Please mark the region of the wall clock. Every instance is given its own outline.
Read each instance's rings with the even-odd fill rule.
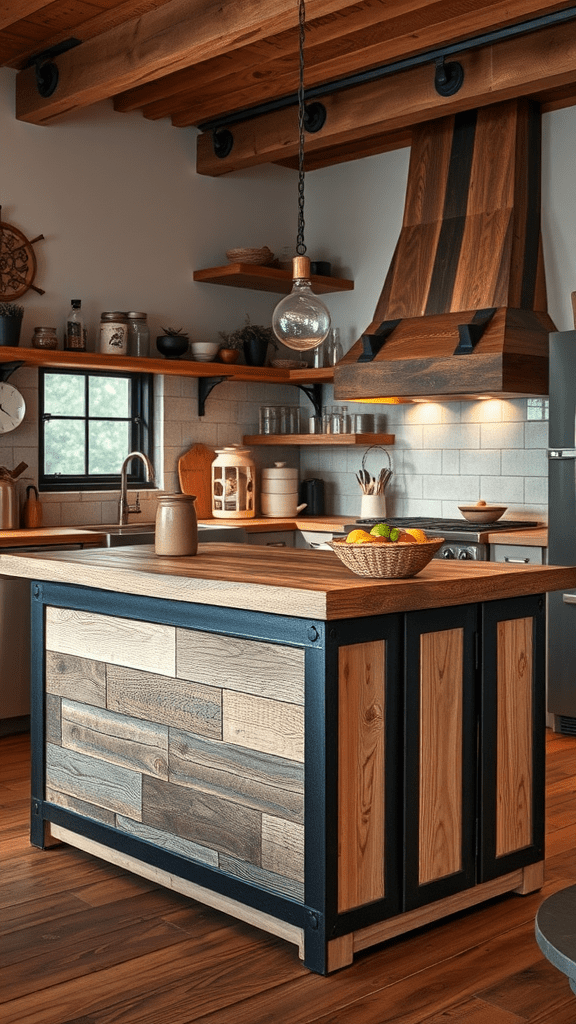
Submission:
[[[7,433],[17,428],[24,418],[26,407],[25,401],[21,393],[12,385],[4,381],[0,381],[0,434]]]
[[[30,288],[43,295],[44,291],[33,284],[37,268],[36,259],[32,245],[45,237],[41,234],[30,240],[18,229],[2,221],[1,216],[2,207],[0,205],[0,300],[7,302],[12,301],[18,298]]]

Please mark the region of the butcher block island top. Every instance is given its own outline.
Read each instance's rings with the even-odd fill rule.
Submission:
[[[352,618],[505,599],[576,587],[576,567],[513,565],[505,563],[445,561],[436,558],[414,578],[397,580],[366,579],[350,572],[332,552],[269,548],[240,544],[202,544],[196,557],[157,557],[151,544],[110,549],[92,548],[86,550],[0,554],[0,572],[31,579],[63,583],[135,595],[326,620]]]

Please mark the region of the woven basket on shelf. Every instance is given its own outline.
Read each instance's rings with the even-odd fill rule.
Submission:
[[[259,248],[239,248],[231,249],[226,251],[226,256],[229,261],[235,263],[247,263],[257,265],[266,265],[270,263],[274,260],[274,253],[266,246]]]
[[[356,574],[367,577],[378,578],[405,578],[414,576],[428,564],[444,542],[444,538],[438,538],[415,544],[407,543],[350,543],[342,540],[330,542],[332,548],[343,563]]]

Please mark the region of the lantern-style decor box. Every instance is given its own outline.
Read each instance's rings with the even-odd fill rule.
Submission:
[[[255,465],[249,456],[250,450],[239,445],[232,445],[217,450],[217,456],[211,466],[212,490],[212,515],[216,518],[251,518],[255,516]]]

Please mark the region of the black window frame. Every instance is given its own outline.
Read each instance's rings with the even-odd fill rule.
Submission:
[[[85,420],[85,469],[87,465],[87,448],[88,426],[91,419],[114,421],[115,417],[90,417],[88,400],[86,406],[89,414],[82,417],[53,416],[45,414],[45,392],[44,379],[47,374],[80,376],[84,378],[87,397],[89,378],[97,377],[129,379],[130,383],[131,422],[130,441],[130,451],[139,451],[152,458],[153,436],[153,375],[118,371],[108,371],[96,369],[48,367],[39,369],[38,391],[39,395],[38,440],[38,491],[91,491],[118,490],[120,486],[120,473],[95,475],[86,474],[46,474],[44,460],[44,425],[48,418],[56,419]],[[141,460],[133,459],[129,467],[128,484],[151,490],[156,484],[146,481],[144,467]]]

